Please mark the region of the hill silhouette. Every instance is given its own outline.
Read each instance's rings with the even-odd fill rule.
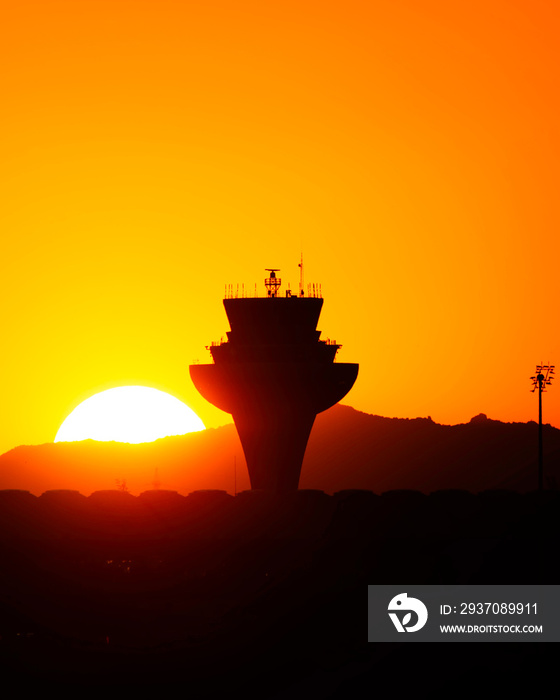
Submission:
[[[503,423],[480,414],[468,423],[450,426],[437,424],[429,418],[403,419],[381,417],[364,413],[347,406],[337,405],[317,417],[309,442],[299,488],[321,490],[330,493],[345,489],[367,489],[378,493],[395,489],[414,489],[427,493],[440,489],[464,489],[475,492],[487,489],[504,488],[525,492],[536,488],[537,460],[537,423]],[[161,486],[184,494],[203,489],[220,489],[232,493],[250,488],[243,452],[234,425],[137,445],[88,441],[18,447],[0,456],[0,489],[25,489],[37,495],[51,489],[73,489],[87,495],[97,490],[112,489],[124,482],[129,492],[138,493]],[[548,487],[555,487],[560,474],[560,430],[547,425],[544,429],[545,469]]]
[[[327,492],[349,488],[361,488],[379,492],[396,489],[413,489],[427,493],[440,489],[464,489],[475,492],[487,489],[509,489],[525,492],[537,489],[537,452],[538,426],[535,422],[521,423],[506,423],[489,419],[483,413],[473,417],[469,423],[449,426],[435,423],[430,418],[398,419],[365,414],[345,406],[339,406],[319,416],[310,440],[300,486],[304,488],[322,488]],[[546,478],[548,487],[554,487],[560,474],[560,430],[546,424],[543,428]]]

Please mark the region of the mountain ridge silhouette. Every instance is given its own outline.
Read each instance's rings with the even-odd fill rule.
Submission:
[[[537,485],[537,424],[532,421],[525,423],[505,423],[479,414],[466,423],[446,425],[436,423],[430,418],[389,418],[367,413],[339,404],[317,416],[308,444],[299,489],[318,489],[329,493],[349,489],[363,489],[380,493],[388,490],[411,489],[428,493],[435,490],[460,489],[476,492],[488,489],[506,488],[523,492],[534,490]],[[182,436],[172,436],[149,443],[136,444],[92,441],[20,446],[0,455],[0,489],[23,489],[38,495],[48,490],[73,489],[87,495],[95,491],[121,487],[135,494],[158,487],[186,494],[196,490],[219,489],[234,493],[250,488],[244,456],[234,425],[230,424]],[[548,424],[544,426],[545,478],[549,487],[555,488],[560,475],[560,431]]]

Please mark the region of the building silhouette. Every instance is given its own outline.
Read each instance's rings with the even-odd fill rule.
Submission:
[[[223,303],[231,327],[226,341],[212,344],[210,348],[214,364],[190,365],[190,375],[197,389],[211,404],[232,415],[244,450],[252,488],[283,492],[297,490],[305,450],[316,415],[340,401],[354,385],[358,371],[358,364],[335,363],[335,357],[340,345],[333,341],[320,339],[320,331],[316,329],[323,302],[318,285],[309,285],[307,296],[304,292],[302,277],[298,296],[287,290],[284,297],[279,295],[281,282],[276,269],[268,269],[269,275],[265,280],[266,297],[241,297],[230,288]]]

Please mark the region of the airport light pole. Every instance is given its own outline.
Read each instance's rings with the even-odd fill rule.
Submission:
[[[536,366],[536,375],[531,378],[533,385],[532,392],[538,390],[539,398],[539,419],[538,442],[538,489],[541,493],[544,487],[543,454],[542,423],[542,393],[546,391],[546,386],[551,385],[554,373],[554,365],[545,365],[541,364]]]

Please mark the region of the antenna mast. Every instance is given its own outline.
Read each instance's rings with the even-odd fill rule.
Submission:
[[[301,253],[301,258],[300,263],[298,266],[300,269],[299,296],[304,296],[304,274],[303,257],[303,253]]]

